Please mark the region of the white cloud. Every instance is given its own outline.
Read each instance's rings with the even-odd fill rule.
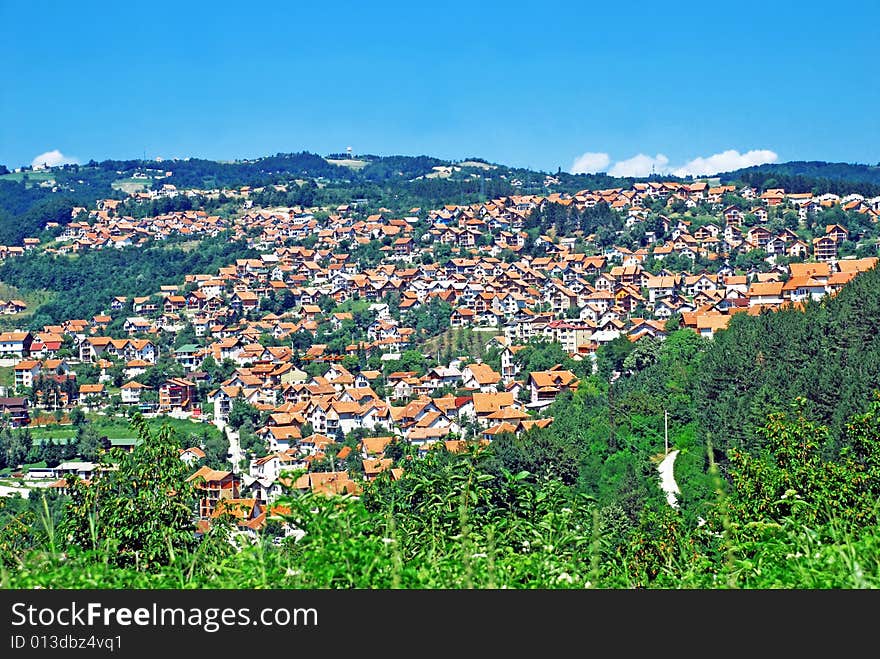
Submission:
[[[604,171],[610,163],[610,157],[608,153],[591,152],[587,152],[574,159],[570,172],[572,174],[579,174],[583,173],[590,174]]]
[[[576,158],[572,166],[571,173],[591,173],[605,170],[610,176],[642,178],[655,174],[662,175],[667,174],[679,177],[712,175],[751,166],[777,162],[778,154],[768,149],[756,149],[741,153],[732,148],[706,157],[697,157],[687,161],[683,164],[672,166],[668,157],[661,153],[651,156],[641,153],[624,160],[618,160],[611,163],[608,154],[600,153],[586,153]]]
[[[658,154],[653,158],[647,155],[641,153],[629,159],[615,162],[613,166],[608,172],[611,176],[620,177],[645,177],[649,176],[653,173],[667,173],[669,160],[664,154]]]
[[[767,149],[757,150],[751,150],[742,154],[735,150],[731,149],[706,157],[699,157],[689,161],[684,165],[671,171],[675,176],[682,177],[690,175],[709,175],[721,172],[727,172],[746,167],[763,164],[776,162],[779,157],[776,153]]]
[[[56,149],[41,154],[35,157],[31,163],[32,167],[45,165],[52,167],[67,164],[78,164],[78,160],[64,155],[60,150]]]

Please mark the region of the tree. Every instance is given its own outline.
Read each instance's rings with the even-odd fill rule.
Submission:
[[[657,361],[659,358],[661,346],[661,339],[650,337],[645,337],[636,341],[634,347],[623,360],[622,367],[629,371],[641,371]]]
[[[865,413],[852,416],[844,428],[848,446],[834,461],[823,456],[821,449],[827,442],[829,428],[806,418],[806,399],[799,397],[793,403],[790,411],[771,414],[769,421],[760,431],[765,437],[766,447],[759,452],[748,453],[734,449],[731,453],[732,494],[731,509],[735,519],[747,529],[750,522],[772,521],[780,523],[785,517],[810,527],[831,522],[858,526],[876,524],[876,504],[880,491],[880,400],[876,396]]]
[[[77,430],[76,445],[76,450],[80,457],[87,461],[97,461],[104,450],[110,446],[109,441],[106,437],[102,437],[92,428],[87,425],[80,425]]]
[[[32,447],[32,440],[29,431],[26,429],[12,431],[7,423],[0,432],[0,463],[5,467],[17,468],[25,462]]]
[[[210,467],[216,469],[228,468],[228,454],[230,447],[228,439],[224,433],[209,435],[207,433],[203,436],[202,443],[202,448],[205,453],[205,463]]]
[[[189,469],[179,457],[180,444],[170,426],[164,424],[154,435],[141,414],[136,414],[131,423],[141,441],[129,454],[115,449],[101,456],[101,465],[118,468],[101,471],[89,484],[74,476],[67,477],[70,497],[59,532],[69,549],[98,550],[103,559],[116,565],[152,570],[171,563],[175,553],[191,549],[195,543],[194,509],[196,494],[192,483],[187,481]]]
[[[73,425],[78,427],[82,425],[86,420],[85,414],[81,408],[77,406],[72,409],[69,414],[70,421],[74,424]]]
[[[228,417],[228,424],[233,430],[237,430],[241,428],[245,422],[249,421],[253,427],[259,422],[260,414],[259,410],[239,396],[233,400]]]
[[[268,454],[268,442],[264,437],[257,435],[252,424],[247,420],[241,427],[239,431],[239,444],[242,451],[251,454],[255,457],[263,457]]]
[[[572,485],[577,481],[579,473],[579,457],[577,449],[570,438],[563,438],[545,429],[533,429],[518,437],[509,433],[502,433],[492,443],[493,452],[504,469],[515,474],[524,471],[530,474],[529,479],[537,482],[546,478],[557,479],[567,485]]]
[[[634,348],[634,344],[624,335],[620,335],[611,341],[601,346],[597,352],[597,363],[598,371],[602,376],[606,378],[610,377],[613,371],[622,371],[624,361],[629,354]]]
[[[681,324],[683,319],[681,313],[677,312],[670,316],[667,320],[664,325],[664,329],[668,334],[678,330],[681,328]]]

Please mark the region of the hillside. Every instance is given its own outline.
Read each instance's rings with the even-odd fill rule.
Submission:
[[[71,209],[76,206],[92,207],[101,198],[125,199],[131,190],[161,189],[164,185],[205,190],[281,185],[290,188],[284,200],[293,204],[334,206],[359,197],[370,211],[383,207],[402,213],[414,207],[434,207],[449,203],[471,203],[507,195],[563,193],[631,186],[634,181],[648,179],[616,178],[603,173],[575,175],[560,171],[554,173],[512,167],[475,157],[454,161],[425,156],[385,155],[357,155],[349,159],[341,154],[321,155],[307,152],[283,153],[250,160],[223,162],[197,158],[166,160],[108,160],[80,165],[66,165],[47,171],[14,172],[0,176],[0,244],[17,245],[24,237],[40,235],[47,222],[69,223]],[[723,181],[746,183],[758,187],[783,187],[793,192],[856,192],[870,196],[880,195],[880,167],[859,164],[795,161],[741,169],[716,176]]]
[[[880,162],[876,165],[856,164],[840,162],[810,161],[790,161],[782,163],[759,165],[719,174],[724,180],[733,180],[748,175],[759,173],[775,176],[796,176],[812,178],[876,184],[880,186]]]

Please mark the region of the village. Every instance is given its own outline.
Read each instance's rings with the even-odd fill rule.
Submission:
[[[206,465],[204,447],[190,446],[180,453],[202,493],[198,514],[203,532],[222,513],[232,513],[244,535],[254,535],[263,527],[277,497],[287,490],[355,494],[379,475],[401,478],[388,449],[402,442],[421,454],[441,445],[450,451],[554,423],[547,411],[560,394],[577,391],[581,378],[562,364],[524,373],[516,354],[536,342],[553,343],[592,374],[600,348],[616,340],[661,340],[670,332],[685,327],[710,340],[738,313],[754,315],[822,300],[877,263],[875,239],[856,235],[841,222],[825,225],[809,240],[797,228],[831,208],[874,226],[880,217],[880,198],[802,194],[695,183],[649,181],[622,188],[565,194],[515,195],[475,204],[412,209],[401,217],[384,210],[364,214],[356,203],[331,208],[262,208],[248,201],[258,191],[245,187],[223,193],[241,201],[241,213],[232,219],[194,209],[138,219],[122,214],[122,200],[101,199],[93,209],[77,208],[50,244],[30,237],[21,246],[0,246],[0,258],[14,258],[36,249],[63,256],[88,250],[133,248],[182,237],[193,240],[225,233],[259,251],[259,258],[239,259],[215,272],[189,273],[182,284],[109,299],[102,315],[0,334],[0,364],[11,367],[14,380],[0,400],[0,408],[11,427],[28,427],[35,416],[78,408],[93,413],[120,413],[126,409],[214,424],[230,441],[227,466]],[[566,235],[543,227],[536,237],[526,230],[532,213],[554,205],[573,214],[601,205],[618,214],[626,230],[645,225],[644,245],[599,244],[594,234]],[[64,490],[68,472],[92,479],[97,464],[79,459],[40,471],[41,484]],[[169,183],[157,191],[131,193],[132,201],[191,194],[210,195],[218,191],[179,190]],[[763,266],[737,267],[737,256],[758,254]],[[685,211],[701,208],[715,221],[688,221]],[[6,313],[21,313],[25,303],[15,299]],[[242,412],[249,441],[243,446]]]

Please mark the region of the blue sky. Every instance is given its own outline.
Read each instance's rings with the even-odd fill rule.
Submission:
[[[880,1],[690,3],[644,2],[318,2],[61,2],[0,0],[0,163],[13,167],[30,164],[39,154],[54,162],[163,157],[247,158],[289,151],[342,152],[350,145],[355,153],[429,155],[451,159],[479,156],[495,162],[544,170],[606,171],[623,174],[656,171],[687,172],[769,161],[822,160],[876,164],[880,157]]]

